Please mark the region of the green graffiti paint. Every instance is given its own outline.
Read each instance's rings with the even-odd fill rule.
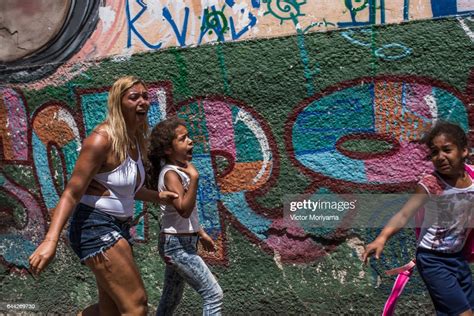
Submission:
[[[34,179],[34,175],[33,166],[21,165],[14,165],[6,164],[3,168],[3,173],[0,173],[0,187],[6,182],[5,176],[11,179],[14,179],[16,183],[23,187],[27,187],[30,192],[34,194],[39,195],[40,194],[39,187]]]
[[[291,20],[299,17],[297,16],[305,16],[301,11],[301,7],[306,4],[306,0],[302,1],[294,0],[265,0],[262,2],[267,3],[267,7],[268,11],[264,13],[264,15],[271,14],[276,18],[280,20],[280,24],[283,24],[284,21]]]
[[[266,0],[268,11],[264,14],[272,14],[275,18],[280,19],[280,24],[287,20],[291,20],[296,28],[297,32],[298,47],[300,52],[301,60],[304,66],[304,76],[306,84],[307,94],[308,96],[312,96],[315,92],[314,87],[314,76],[320,72],[319,63],[310,66],[309,55],[305,47],[305,40],[304,36],[305,32],[311,28],[311,25],[303,31],[299,25],[298,17],[305,15],[301,13],[301,7],[307,2],[305,1],[299,2],[295,0],[285,1],[276,0],[274,3],[272,0]]]
[[[229,31],[229,27],[227,19],[223,11],[224,11],[225,6],[221,11],[212,10],[211,12],[207,7],[204,11],[204,19],[203,24],[201,27],[201,31],[209,30],[209,34],[212,34],[212,30],[216,33],[219,39],[223,38],[224,34]]]
[[[352,0],[345,0],[345,5],[349,10],[357,12],[361,11],[367,8],[368,4],[368,0],[363,0],[363,3],[361,4],[357,7],[353,7],[352,2]],[[358,3],[362,2],[362,0],[355,0],[356,3]]]
[[[218,45],[216,48],[216,51],[219,62],[220,70],[222,76],[222,80],[224,85],[224,90],[226,95],[230,96],[232,95],[229,84],[228,79],[228,77],[225,62],[225,58],[223,49],[224,49],[222,45]]]
[[[181,50],[172,48],[171,51],[173,52],[178,69],[178,76],[175,76],[173,82],[174,80],[174,87],[177,92],[181,94],[187,95],[191,95],[191,91],[189,89],[187,81],[188,75],[185,58],[182,55]]]
[[[349,140],[345,142],[341,145],[343,149],[354,152],[363,153],[382,153],[390,151],[393,147],[392,144],[382,140],[366,139],[361,139],[359,140]]]

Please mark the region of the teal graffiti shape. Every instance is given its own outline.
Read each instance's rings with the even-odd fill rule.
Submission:
[[[345,4],[347,8],[351,10],[356,12],[364,10],[368,5],[368,0],[364,0],[364,2],[358,7],[353,7],[352,4],[352,0],[345,0]],[[355,0],[356,3],[359,3],[363,0]]]
[[[293,20],[300,16],[305,16],[301,12],[301,7],[306,4],[306,0],[299,1],[297,0],[275,0],[277,1],[269,0],[262,1],[267,4],[268,11],[264,13],[264,15],[271,14],[278,19],[280,19],[280,25],[286,20]]]
[[[22,236],[14,235],[6,235],[0,236],[0,255],[8,263],[20,268],[29,268],[29,262],[28,257],[32,254],[36,247],[32,242],[26,239]]]
[[[412,53],[412,49],[405,46],[401,44],[395,43],[391,43],[389,44],[384,45],[376,50],[375,51],[375,55],[381,59],[390,61],[399,60],[404,58],[408,56]],[[399,53],[396,52],[398,51]]]
[[[407,57],[412,54],[413,50],[405,45],[398,43],[388,43],[390,44],[385,44],[375,50],[374,54],[376,57],[386,61],[394,61],[406,58]],[[374,32],[370,29],[363,29],[359,31],[350,30],[342,32],[341,36],[351,43],[358,46],[369,48],[371,47],[371,44],[369,36]]]
[[[202,32],[208,31],[211,35],[213,30],[220,39],[229,29],[227,18],[223,12],[224,11],[217,11],[213,9],[211,12],[207,7],[204,11],[204,15],[203,24],[201,27]]]

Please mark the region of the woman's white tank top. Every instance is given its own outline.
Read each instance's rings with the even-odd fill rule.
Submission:
[[[126,159],[117,167],[111,171],[96,174],[93,179],[102,185],[110,192],[110,196],[105,196],[83,195],[80,202],[100,210],[115,217],[125,219],[133,216],[134,212],[134,197],[136,193],[143,185],[145,178],[145,173],[140,151],[139,154],[137,161],[134,161],[128,154]],[[139,174],[140,183],[137,184],[137,174]]]

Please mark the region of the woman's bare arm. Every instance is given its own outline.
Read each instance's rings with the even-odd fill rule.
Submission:
[[[30,265],[32,272],[38,274],[45,268],[55,255],[56,248],[61,232],[72,212],[86,190],[92,178],[100,169],[107,158],[107,153],[110,147],[107,137],[97,133],[91,133],[91,135],[84,140],[81,151],[70,179],[53,213],[51,224],[44,240],[30,257]]]

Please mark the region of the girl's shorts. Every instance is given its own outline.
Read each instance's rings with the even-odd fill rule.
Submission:
[[[88,259],[100,254],[104,254],[105,250],[113,246],[119,239],[124,238],[132,245],[133,240],[130,234],[130,230],[131,218],[124,221],[117,218],[104,212],[84,204],[80,202],[77,206],[71,220],[69,230],[69,236],[70,246],[80,259],[82,264]]]
[[[469,265],[462,252],[456,253],[442,253],[418,247],[416,257],[416,266],[423,280],[426,285],[436,310],[437,315],[457,315],[467,310],[474,308],[474,293],[472,285],[472,277]]]

